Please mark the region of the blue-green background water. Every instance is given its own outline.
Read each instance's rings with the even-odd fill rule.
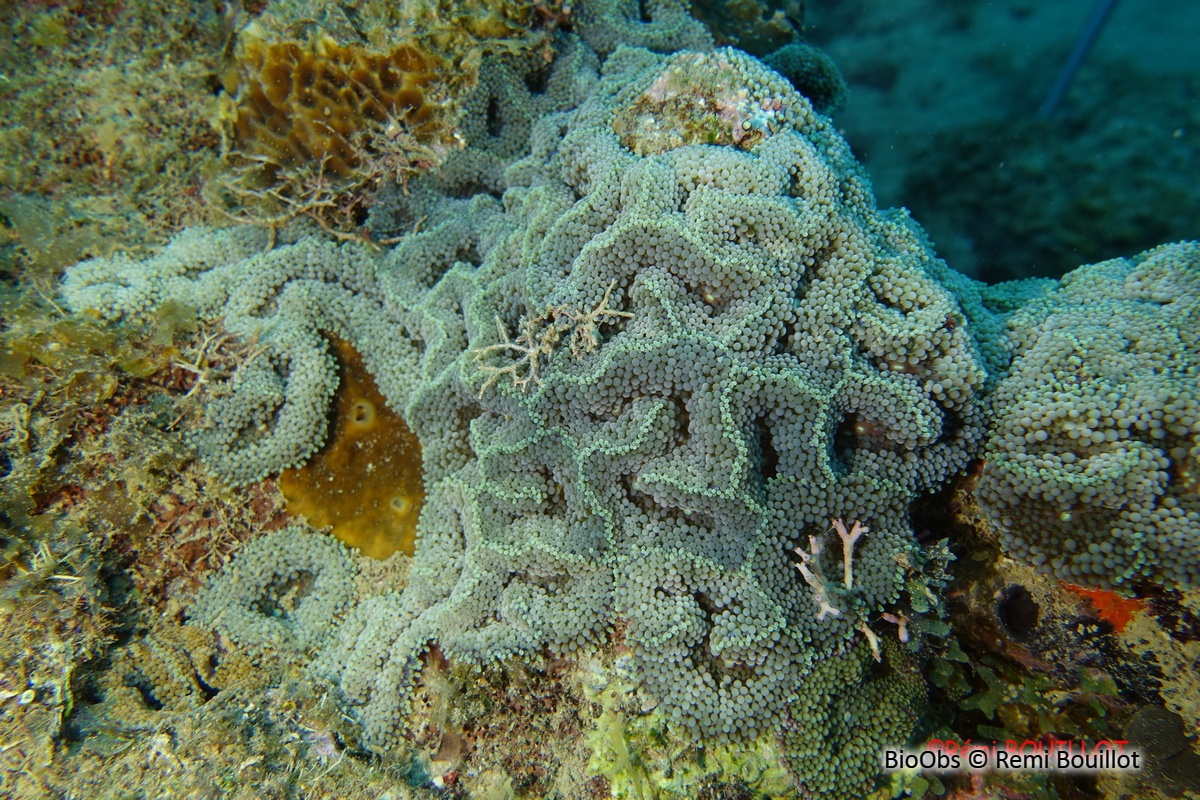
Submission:
[[[1200,52],[1200,3],[1183,0],[1119,1],[1053,118],[1039,121],[1036,114],[1094,5],[1088,0],[982,2],[927,0],[804,3],[807,40],[827,50],[851,86],[845,109],[834,118],[871,174],[880,206],[905,205],[930,233],[939,253],[958,269],[988,281],[1033,275],[1057,276],[1079,264],[1132,254],[1162,242],[1200,236]]]

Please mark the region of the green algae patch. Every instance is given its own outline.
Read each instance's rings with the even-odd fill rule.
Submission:
[[[665,716],[638,690],[640,685],[630,655],[626,654],[609,661],[585,661],[582,675],[584,698],[601,709],[585,739],[589,750],[588,773],[605,778],[613,796],[638,800],[678,798],[742,796],[760,798],[799,798],[792,778],[784,767],[784,755],[777,737],[767,733],[749,741],[725,742],[681,737],[672,731]]]

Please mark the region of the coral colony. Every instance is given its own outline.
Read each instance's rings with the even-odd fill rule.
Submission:
[[[444,164],[438,185],[394,201],[423,227],[390,251],[284,230],[271,248],[261,227],[189,231],[151,260],[99,259],[71,269],[65,287],[70,303],[115,318],[143,319],[169,299],[224,318],[227,331],[257,336],[272,352],[242,368],[195,437],[203,459],[230,481],[249,482],[304,460],[321,445],[337,374],[321,332],[331,331],[354,347],[421,442],[426,495],[408,588],[350,608],[315,595],[325,573],[306,554],[304,566],[318,575],[310,601],[345,618],[317,660],[376,749],[393,748],[403,734],[408,695],[430,641],[451,659],[477,663],[542,651],[575,655],[596,647],[621,619],[645,689],[678,731],[718,740],[757,737],[795,716],[811,720],[792,765],[808,785],[842,792],[876,773],[873,737],[892,737],[912,724],[922,696],[900,647],[881,647],[870,624],[886,611],[917,620],[908,594],[926,587],[906,505],[965,467],[984,442],[985,359],[936,260],[907,216],[874,209],[868,182],[835,131],[788,82],[737,50],[663,56],[637,48],[617,49],[601,64],[577,41],[548,78],[548,93],[575,92],[575,111],[549,113],[531,123],[530,153],[504,169],[504,202],[468,190],[485,179],[472,159]],[[217,579],[201,603],[202,616],[240,642],[256,637],[252,609],[296,571],[293,549],[279,549],[279,562]],[[747,117],[728,113],[732,104],[773,111],[769,135],[741,127]],[[745,87],[732,99],[703,103],[709,83]],[[890,667],[877,675],[861,666],[861,653]],[[841,547],[820,546],[836,519]]]
[[[412,553],[402,578],[373,587],[366,562],[326,532],[276,521],[256,535],[188,601],[184,630],[154,640],[165,665],[186,647],[249,670],[282,656],[325,694],[329,716],[355,733],[307,732],[330,755],[349,735],[374,757],[404,752],[424,719],[436,719],[446,760],[468,748],[441,705],[417,702],[466,667],[484,683],[496,664],[578,664],[601,726],[589,740],[594,769],[633,792],[651,791],[626,738],[656,719],[652,740],[775,753],[750,782],[816,797],[865,797],[879,770],[879,752],[910,738],[928,697],[920,666],[932,647],[946,653],[945,549],[918,540],[917,506],[987,456],[973,483],[981,509],[1011,556],[1072,583],[1115,590],[1146,579],[1184,590],[1200,583],[1199,244],[1182,243],[1082,268],[1058,280],[988,287],[949,270],[906,211],[878,209],[869,179],[828,117],[845,88],[826,57],[795,44],[764,62],[714,42],[681,2],[663,0],[643,20],[635,2],[525,9],[548,26],[544,48],[474,52],[477,83],[453,102],[436,86],[443,59],[410,44],[273,41],[265,28],[247,33],[223,118],[240,168],[235,195],[280,205],[286,213],[220,227],[189,226],[152,256],[106,255],[68,268],[60,292],[70,310],[113,322],[156,325],[167,309],[188,308],[216,344],[188,361],[191,392],[207,397],[202,420],[185,435],[207,471],[233,487],[253,487],[279,473],[291,508],[377,555]],[[357,233],[340,231],[322,211],[340,179],[360,189],[367,174],[376,193]],[[197,706],[210,686],[179,667],[170,708]],[[420,152],[383,177],[379,132]],[[413,782],[451,790],[458,773],[449,773]],[[357,538],[391,525],[394,542]],[[121,675],[145,675],[126,655]],[[528,692],[564,692],[527,679]]]

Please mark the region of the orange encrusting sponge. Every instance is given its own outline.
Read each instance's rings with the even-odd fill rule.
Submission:
[[[294,42],[268,43],[252,38],[245,42],[239,57],[240,69],[226,80],[226,89],[237,94],[237,107],[232,132],[238,150],[246,157],[262,157],[269,165],[289,169],[323,161],[325,172],[340,177],[348,177],[359,164],[356,136],[372,124],[385,125],[391,120],[401,121],[418,137],[436,132],[438,125],[425,89],[435,80],[435,60],[409,45],[401,45],[389,53],[377,53],[355,45],[340,45],[328,36],[318,37],[307,49]]]
[[[420,443],[400,416],[388,407],[357,353],[346,341],[333,340],[341,366],[330,437],[324,446],[301,468],[284,470],[279,481],[290,514],[305,516],[310,524],[319,528],[329,527],[339,540],[373,558],[384,559],[398,551],[410,555],[414,552],[418,514],[424,499]]]
[[[1133,598],[1125,598],[1112,591],[1087,588],[1061,581],[1063,588],[1072,593],[1089,600],[1100,619],[1111,624],[1116,632],[1121,633],[1134,615],[1147,607],[1146,601]]]

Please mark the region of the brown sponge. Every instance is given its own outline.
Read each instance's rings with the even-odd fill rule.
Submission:
[[[435,59],[406,44],[386,53],[373,52],[357,45],[341,45],[328,36],[320,36],[306,48],[294,42],[267,43],[256,39],[246,41],[240,54],[238,73],[226,81],[228,90],[236,91],[237,107],[231,130],[237,147],[244,156],[264,159],[268,171],[293,169],[311,162],[323,162],[326,174],[348,177],[361,162],[355,138],[374,124],[382,126],[396,119],[419,137],[431,135],[437,127],[427,89],[435,77]]]

